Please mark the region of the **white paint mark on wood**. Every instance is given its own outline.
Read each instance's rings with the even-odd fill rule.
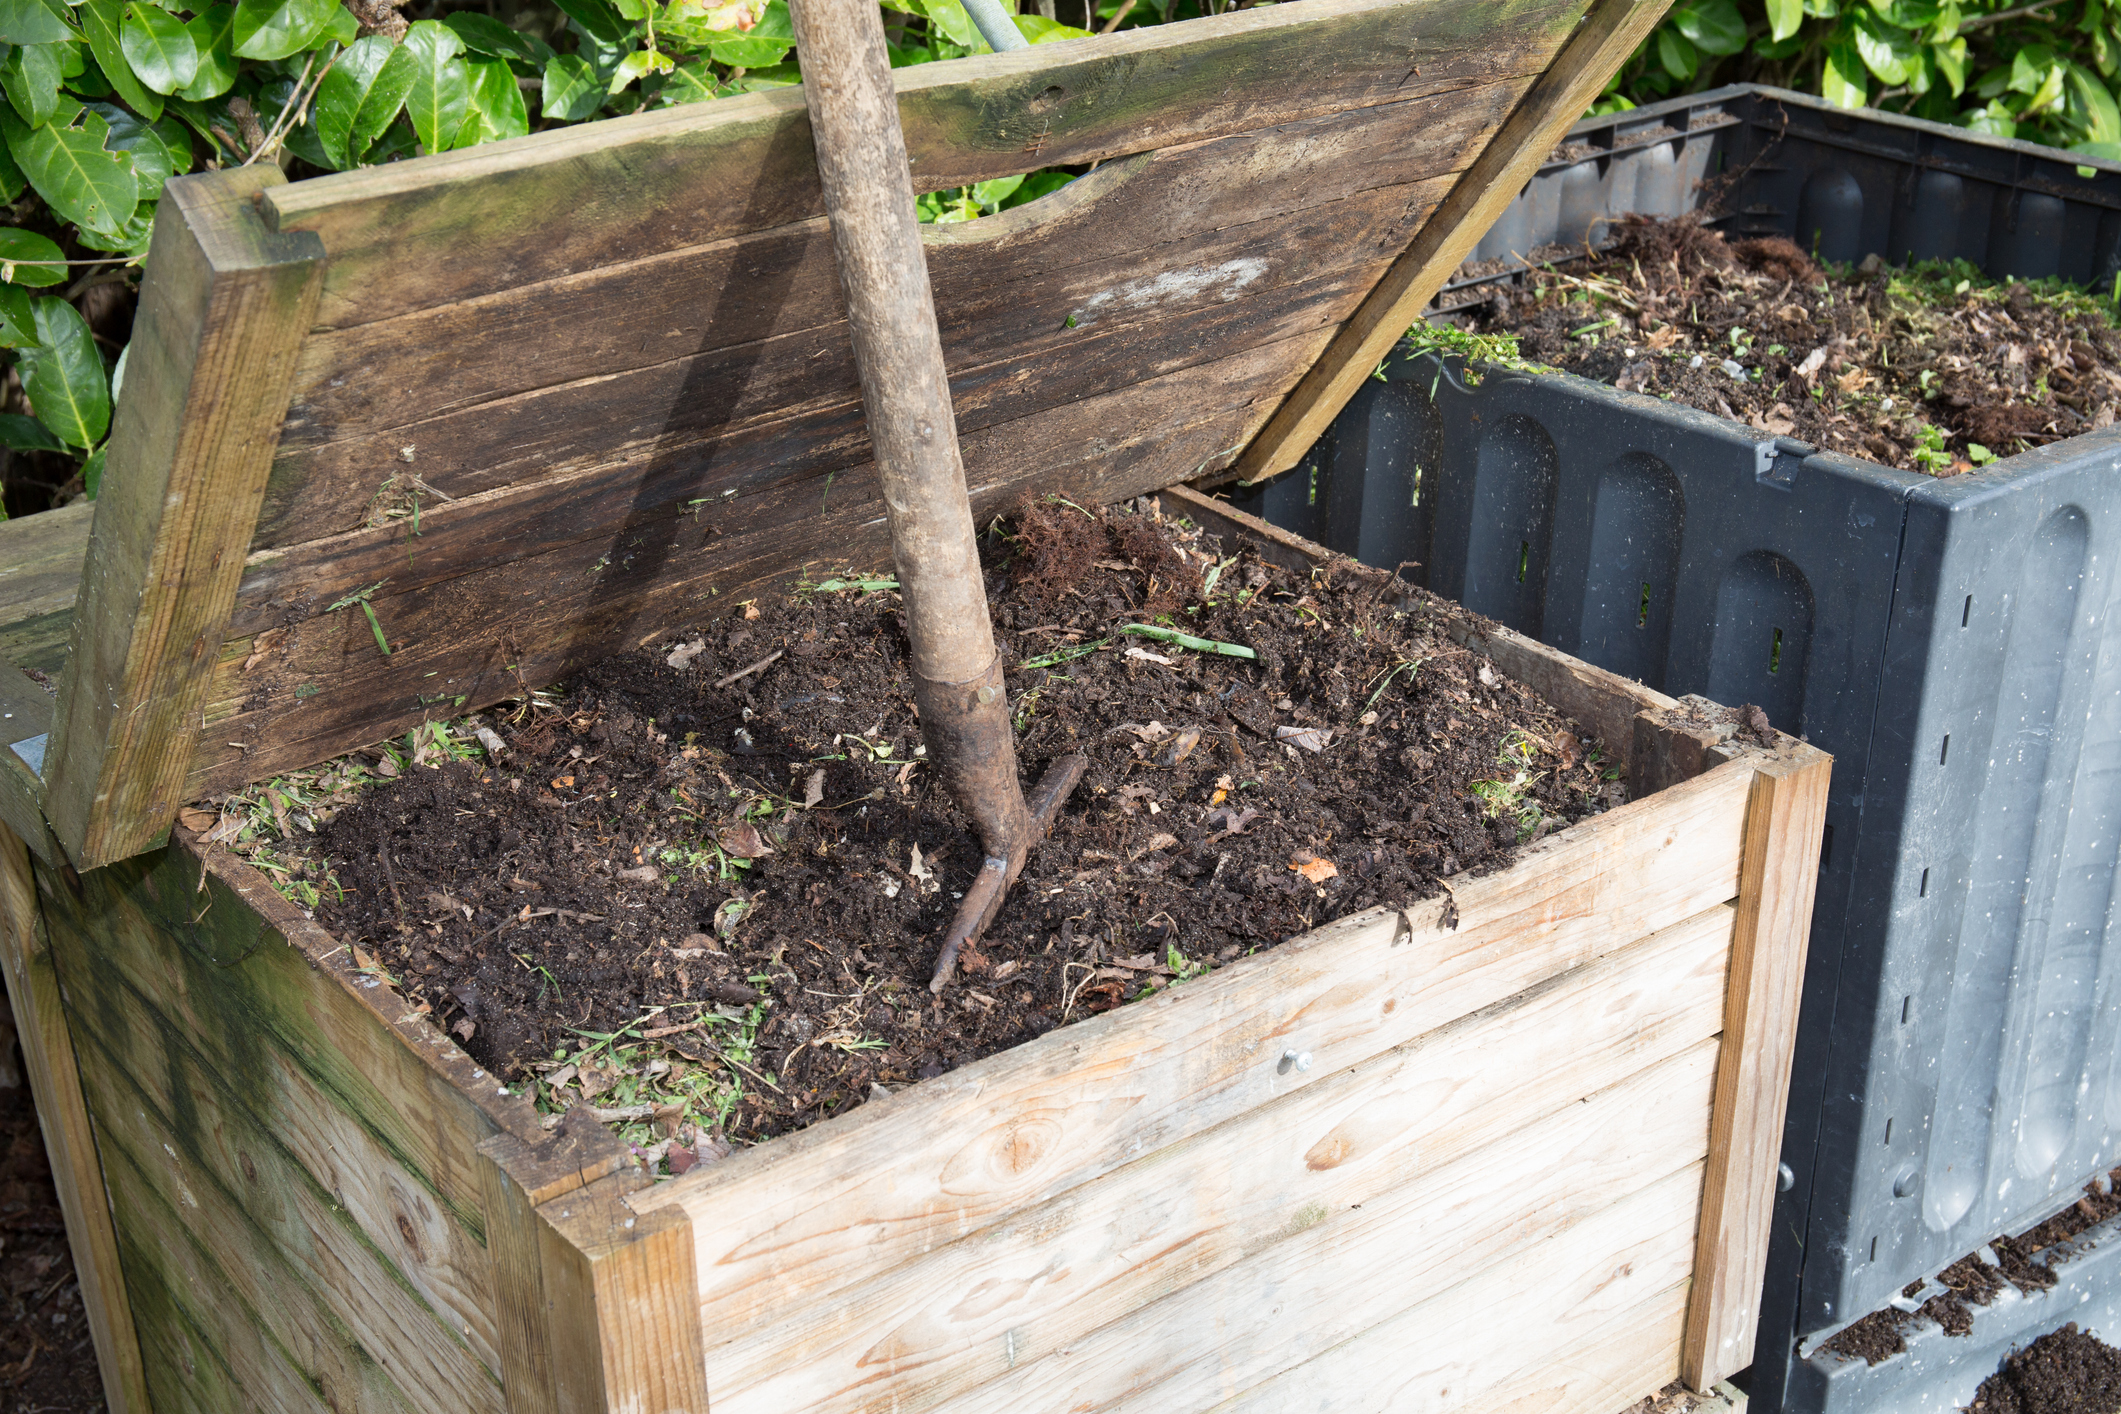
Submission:
[[[1089,325],[1107,313],[1168,307],[1196,302],[1212,295],[1225,302],[1235,299],[1267,272],[1270,262],[1258,257],[1241,257],[1210,266],[1198,266],[1131,280],[1095,295],[1070,314],[1074,328]]]

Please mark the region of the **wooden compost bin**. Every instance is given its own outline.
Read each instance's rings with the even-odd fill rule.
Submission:
[[[651,1187],[602,1128],[547,1133],[533,1112],[240,860],[181,833],[167,848],[76,877],[5,841],[11,988],[32,950],[61,981],[148,1395],[156,1409],[693,1410],[866,1414],[893,1411],[1515,1409],[1611,1414],[1680,1374],[1706,1385],[1749,1361],[1829,761],[1800,742],[1742,746],[1677,703],[1470,617],[1453,632],[1630,755],[1635,778],[1663,788],[1530,846],[1513,866],[1404,911],[1377,909],[680,1178]],[[1164,505],[1293,558],[1313,548],[1176,490]]]
[[[0,944],[114,1409],[774,1411],[1536,1407],[1608,1413],[1678,1371],[1705,1385],[1748,1361],[1827,761],[1798,743],[1741,748],[1664,699],[1469,620],[1459,630],[1631,757],[1641,800],[1539,843],[1515,866],[1406,913],[1376,912],[671,1183],[650,1187],[603,1130],[554,1132],[243,864],[172,827],[179,805],[521,693],[820,565],[882,563],[888,547],[799,93],[781,89],[299,183],[256,168],[177,179],[162,200],[99,502],[0,525],[0,656],[54,677],[58,696],[0,671]],[[1662,11],[1664,0],[1309,0],[896,74],[920,181],[937,189],[1062,163],[1097,169],[1033,204],[927,236],[973,500],[983,518],[1032,489],[1103,503],[1232,465],[1256,473],[1291,465]],[[1166,502],[1299,561],[1312,550],[1173,489]]]

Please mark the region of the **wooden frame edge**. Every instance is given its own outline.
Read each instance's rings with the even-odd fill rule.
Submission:
[[[151,1407],[142,1358],[99,1155],[43,923],[26,844],[14,831],[0,824],[0,960],[39,1115],[39,1119],[101,1375],[105,1400],[112,1414],[147,1414]]]
[[[323,246],[314,234],[279,235],[265,229],[255,198],[285,177],[269,165],[175,179],[159,208],[124,399],[113,414],[109,471],[95,513],[46,762],[46,808],[54,832],[78,867],[95,868],[152,847],[174,819],[225,623],[229,618],[291,390],[296,352],[314,317],[322,279]]]
[[[1777,749],[1740,748],[1736,757],[1753,765],[1724,1026],[1711,1119],[1711,1139],[1682,1356],[1682,1376],[1691,1388],[1706,1389],[1751,1364],[1767,1258],[1797,1021],[1820,858],[1832,758],[1821,750],[1785,737]]]

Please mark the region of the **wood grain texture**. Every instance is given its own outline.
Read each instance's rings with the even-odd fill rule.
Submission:
[[[1579,27],[1399,259],[1275,413],[1235,466],[1235,475],[1254,482],[1293,467],[1412,324],[1437,291],[1520,192],[1558,142],[1664,14],[1670,0],[1594,0]]]
[[[52,698],[40,684],[16,671],[4,658],[0,658],[0,825],[9,829],[41,858],[54,863],[64,858],[56,844],[43,813],[44,787],[32,764],[42,760],[54,710]]]
[[[690,478],[706,496],[807,468],[845,467],[871,455],[825,223],[814,221],[311,338],[253,548],[292,544],[352,528],[370,514],[383,479],[409,470],[451,497],[600,466]],[[1024,417],[1282,336],[1269,321],[1312,306],[1322,328],[1343,321],[1529,82],[1515,76],[1455,94],[1289,124],[1116,164],[1032,204],[980,222],[926,229],[927,249],[961,431]]]
[[[1734,897],[1747,769],[1731,765],[1644,802],[1632,803],[1533,845],[1509,872],[1456,884],[1454,899],[1344,920],[1178,990],[1058,1032],[923,1085],[889,1105],[873,1105],[647,1192],[636,1204],[685,1204],[695,1217],[705,1330],[738,1330],[773,1318],[789,1291],[817,1291],[868,1279],[901,1266],[940,1241],[959,1239],[1176,1142]],[[1317,1070],[1283,1074],[1276,1061],[1288,1047],[1315,1054]]]
[[[1682,1281],[1618,1313],[1550,1354],[1540,1369],[1509,1379],[1483,1397],[1480,1414],[1622,1414],[1643,1395],[1678,1378],[1680,1346],[1690,1281]],[[1702,1410],[1702,1414],[1744,1414],[1742,1405],[1735,1411]]]
[[[1585,1326],[1683,1278],[1691,1262],[1716,1043],[1710,1041],[1362,1208],[1313,1216],[1303,1230],[1237,1266],[1184,1288],[937,1408],[950,1414],[1009,1414],[1029,1408],[1144,1414],[1218,1407],[1277,1414],[1293,1409],[1477,1409],[1482,1391],[1538,1363]]]
[[[348,952],[271,891],[261,876],[217,850],[198,852],[183,844],[81,876],[78,897],[56,870],[41,871],[39,885],[59,967],[69,983],[70,1024],[94,1055],[85,1065],[100,1132],[124,1147],[138,1228],[124,1237],[158,1276],[127,1276],[156,1303],[139,1321],[169,1323],[147,1343],[170,1352],[184,1330],[205,1334],[243,1396],[226,1407],[270,1407],[280,1379],[315,1379],[397,1409],[501,1408],[500,1354],[478,1143],[500,1131],[533,1142],[544,1133],[527,1101],[507,1093]],[[617,1169],[622,1148],[598,1130],[576,1162],[592,1175]],[[165,1207],[207,1235],[191,1248],[171,1242]],[[270,1336],[258,1346],[244,1323],[261,1323]]]
[[[481,148],[316,179],[269,193],[266,207],[278,230],[316,232],[332,257],[320,319],[327,328],[347,326],[815,217],[823,210],[801,92],[788,89],[566,128]],[[1057,164],[1083,164],[1461,88],[1513,67],[1526,77],[1542,68],[1583,7],[1572,0],[1313,0],[1299,9],[1276,7],[893,72],[916,181],[930,191]]]
[[[511,1135],[497,1135],[480,1146],[488,1165],[490,1227],[510,1414],[640,1410],[668,1414],[708,1410],[689,1219],[673,1208],[642,1216],[624,1201],[648,1180],[614,1175],[586,1183],[568,1155],[575,1142],[564,1134],[531,1146]]]
[[[0,523],[0,660],[57,677],[65,662],[73,608],[80,585],[94,505],[84,502]]]
[[[538,514],[561,543],[548,554],[507,562],[399,597],[388,584],[371,601],[394,649],[387,660],[377,652],[364,618],[317,613],[332,601],[297,576],[281,580],[294,603],[276,598],[244,622],[287,625],[247,673],[256,638],[225,644],[187,794],[195,797],[374,742],[431,717],[447,717],[520,692],[511,663],[533,687],[678,626],[705,621],[752,593],[778,590],[806,564],[871,568],[888,561],[884,514],[873,474],[861,468],[707,508],[687,508],[682,495],[632,508],[550,494]],[[1017,435],[1014,424],[964,438],[973,502],[982,517],[1004,511],[1029,484],[1093,504],[1163,486],[1233,450],[1263,411],[1257,400],[1282,369],[1316,351],[1324,332],[1261,348],[1054,411],[1036,439]],[[626,512],[618,526],[583,542],[564,529],[570,504],[575,515]],[[400,529],[395,554],[417,557],[421,542]],[[1149,411],[1175,406],[1188,411],[1176,424]]]
[[[1689,1385],[1704,1389],[1751,1364],[1768,1249],[1788,1089],[1832,761],[1823,751],[1785,739],[1782,750],[1752,753],[1717,770],[1748,766],[1755,772],[1746,814],[1745,850],[1725,1022],[1727,1046],[1717,1080],[1715,1120],[1682,1367]]]
[[[75,1050],[38,904],[29,855],[21,838],[0,824],[0,964],[36,1106],[46,1154],[67,1231],[73,1264],[101,1373],[105,1403],[111,1414],[146,1414],[151,1407],[98,1147],[83,1094]]]
[[[1363,1208],[1520,1129],[1719,1034],[1733,910],[1720,906],[1165,1149],[863,1283],[841,1286],[819,1273],[765,1326],[725,1331],[707,1356],[718,1412],[801,1410],[814,1414],[927,1409],[1008,1369],[1055,1352],[1115,1317],[1246,1259],[1300,1229],[1290,1216]]]
[[[268,166],[176,179],[160,204],[129,357],[126,393],[115,411],[47,765],[47,811],[55,831],[79,868],[97,867],[144,849],[173,819],[199,725],[199,714],[260,504],[299,343],[313,319],[323,246],[312,236],[277,236],[262,227],[252,198],[281,177]]]

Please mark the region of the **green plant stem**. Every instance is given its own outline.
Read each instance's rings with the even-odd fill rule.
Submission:
[[[1256,661],[1256,651],[1247,646],[1200,638],[1157,626],[1138,624],[1121,626],[1119,633],[1150,638],[1197,651]]]

